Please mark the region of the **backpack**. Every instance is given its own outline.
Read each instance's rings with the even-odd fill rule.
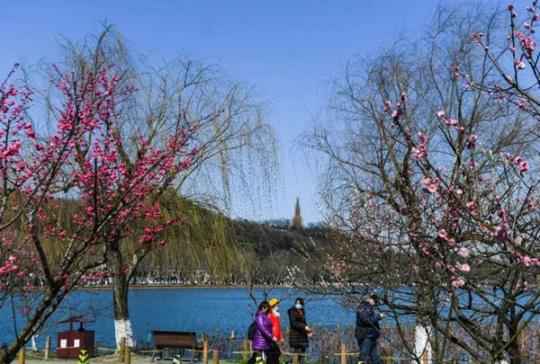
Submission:
[[[248,328],[247,335],[248,340],[252,341],[254,338],[256,330],[256,325],[255,321],[253,321]]]

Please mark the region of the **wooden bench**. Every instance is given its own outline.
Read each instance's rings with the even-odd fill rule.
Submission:
[[[202,345],[198,344],[196,332],[161,331],[154,330],[152,333],[154,344],[154,352],[152,355],[152,362],[157,354],[163,359],[163,352],[167,353],[176,351],[179,356],[183,356],[186,350],[191,350],[192,354],[191,357],[193,361],[194,356],[201,353],[197,352],[202,350]]]

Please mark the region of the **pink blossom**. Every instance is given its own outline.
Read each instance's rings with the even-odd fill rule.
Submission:
[[[461,247],[458,251],[458,255],[464,258],[468,258],[470,254],[470,250],[469,249],[465,247]]]
[[[459,277],[453,277],[451,283],[454,288],[460,288],[464,286],[465,284],[465,282],[463,278]]]
[[[535,41],[534,40],[531,36],[528,36],[523,33],[518,31],[519,32],[515,32],[515,36],[518,38],[525,53],[528,57],[532,57],[532,53],[534,52],[536,45]]]
[[[516,60],[515,64],[517,69],[521,70],[525,69],[526,65],[524,61],[522,60]]]
[[[420,132],[418,133],[419,143],[419,144],[413,148],[412,153],[413,151],[413,155],[416,160],[422,160],[426,158],[428,154],[427,147],[428,140],[426,135],[424,133]]]
[[[438,232],[438,237],[444,240],[448,240],[449,238],[447,231],[444,229],[440,229]]]
[[[440,183],[439,179],[435,178],[425,177],[422,179],[422,183],[424,187],[428,192],[433,193],[437,192]]]
[[[458,120],[457,120],[446,115],[446,113],[442,110],[441,110],[437,112],[436,115],[439,119],[442,122],[448,126],[454,127],[458,125],[459,124]]]
[[[520,173],[524,173],[528,171],[529,169],[529,165],[527,161],[523,158],[520,156],[516,156],[512,161],[513,163],[518,169]]]
[[[466,203],[466,206],[470,213],[473,215],[477,214],[477,205],[475,201],[470,201]]]
[[[467,141],[466,147],[469,149],[475,149],[477,140],[477,136],[473,134],[472,134],[468,136]]]
[[[495,227],[494,236],[499,240],[506,240],[508,237],[508,225],[505,223],[501,223]]]
[[[525,255],[518,255],[517,257],[521,264],[527,267],[536,266],[540,266],[540,260],[539,258],[535,258]]]
[[[456,268],[461,271],[464,272],[470,272],[470,268],[469,264],[465,263],[461,264],[462,263],[458,263],[457,265],[456,263]]]
[[[446,118],[442,121],[444,121],[446,125],[451,126],[457,126],[458,124],[458,120],[453,118]]]

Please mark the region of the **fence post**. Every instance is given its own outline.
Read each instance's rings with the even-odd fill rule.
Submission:
[[[340,348],[340,364],[347,364],[347,349],[345,344],[343,343],[341,343]]]
[[[203,364],[208,364],[208,338],[205,333],[203,340],[203,356],[202,360]]]
[[[243,342],[242,349],[242,357],[243,361],[245,361],[249,360],[250,354],[250,344],[248,340],[244,340]]]
[[[126,343],[126,337],[123,337],[121,340],[120,345],[119,356],[119,360],[122,364],[123,363],[125,359]]]
[[[19,364],[25,364],[26,360],[25,352],[25,348],[24,346],[20,349],[19,354]]]
[[[49,359],[49,355],[51,346],[51,337],[49,336],[47,336],[46,339],[44,351],[44,360],[48,360]]]
[[[299,364],[299,355],[300,354],[297,353],[293,354],[293,364]]]
[[[213,351],[213,364],[219,364],[219,351],[215,349]]]
[[[122,361],[126,364],[131,364],[131,350],[128,345],[127,347],[126,345],[124,354],[124,361]]]

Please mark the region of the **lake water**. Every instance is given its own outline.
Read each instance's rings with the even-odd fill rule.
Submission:
[[[247,289],[233,288],[168,288],[166,289],[131,289],[129,299],[132,324],[139,343],[150,342],[150,330],[194,331],[200,334],[205,333],[210,335],[229,333],[234,330],[237,336],[244,336],[256,308]],[[112,297],[110,289],[98,291],[79,291],[69,295],[59,311],[55,313],[41,333],[37,343],[42,347],[45,336],[50,335],[54,344],[56,340],[56,332],[67,329],[68,325],[59,325],[59,321],[71,315],[85,314],[94,319],[94,323],[88,325],[89,329],[95,330],[98,346],[114,347],[114,330],[112,308]],[[306,298],[306,315],[309,324],[313,326],[349,326],[354,324],[354,312],[343,307],[337,299],[322,296],[302,294],[294,290],[277,289],[270,291],[270,297],[281,298],[282,326],[288,328],[287,310],[298,295]],[[7,343],[13,338],[14,328],[10,306],[6,304],[0,312],[0,343]],[[18,314],[17,321],[18,328],[23,325],[24,318]],[[263,290],[259,289],[255,292],[260,300],[263,296]]]

